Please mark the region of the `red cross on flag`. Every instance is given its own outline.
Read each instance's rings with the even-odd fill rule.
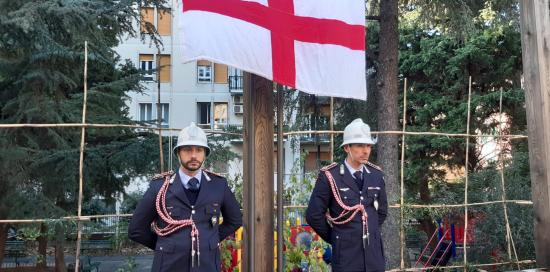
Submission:
[[[183,10],[179,24],[182,36],[183,56],[184,62],[202,59],[224,64],[259,75],[279,83],[311,94],[361,99],[366,100],[365,37],[365,0],[182,0]]]

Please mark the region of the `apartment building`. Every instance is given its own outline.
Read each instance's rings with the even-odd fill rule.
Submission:
[[[162,120],[162,125],[166,127],[182,128],[193,122],[207,129],[222,129],[228,125],[242,125],[243,105],[242,72],[226,65],[203,61],[184,63],[178,58],[181,54],[181,35],[177,30],[176,22],[179,13],[169,9],[146,8],[141,9],[141,22],[136,22],[135,27],[140,29],[142,33],[148,33],[147,22],[156,27],[162,42],[162,46],[159,50],[152,44],[148,37],[143,41],[139,38],[128,38],[116,48],[122,59],[129,59],[147,73],[143,78],[146,89],[143,93],[129,93],[130,99],[130,114],[134,119],[145,122],[155,122],[159,116]],[[157,101],[160,88],[160,111],[157,110]],[[176,7],[180,1],[172,1],[172,7]]]
[[[162,46],[159,50],[146,35],[145,41],[139,37],[135,38],[127,37],[116,49],[122,60],[129,59],[145,72],[143,79],[146,89],[143,93],[132,92],[128,93],[130,99],[129,104],[130,114],[133,119],[155,125],[158,117],[162,118],[162,127],[182,128],[193,122],[205,129],[220,130],[229,125],[242,126],[244,110],[243,103],[243,78],[242,71],[225,65],[204,60],[185,63],[179,58],[182,54],[182,35],[177,30],[177,25],[181,1],[171,0],[167,9],[148,7],[141,8],[141,22],[135,22],[135,28],[146,34],[150,29],[146,27],[149,23],[156,28],[162,42]],[[328,160],[328,143],[325,136],[320,139],[306,135],[291,141],[286,140],[284,146],[285,167],[287,174],[291,171],[302,152],[306,151],[310,152],[306,159],[306,170],[312,170],[319,165],[318,160]],[[237,160],[227,164],[227,175],[234,176],[242,173],[242,161]],[[242,141],[235,141],[230,144],[235,152],[242,155]],[[160,92],[160,110],[157,109],[157,100]],[[139,189],[143,189],[143,182],[139,182]],[[177,135],[177,131],[170,134]]]

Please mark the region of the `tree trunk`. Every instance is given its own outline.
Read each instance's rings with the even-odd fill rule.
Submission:
[[[400,130],[398,127],[399,118],[398,101],[398,42],[399,37],[398,28],[398,0],[385,0],[380,2],[380,37],[379,42],[380,46],[379,63],[377,74],[378,95],[377,96],[379,102],[377,107],[378,125],[379,130],[383,131],[390,130]],[[386,187],[388,196],[388,200],[390,204],[398,203],[400,198],[399,159],[399,135],[383,135],[379,137],[377,161],[385,171]],[[400,265],[400,241],[399,237],[400,227],[399,217],[400,211],[397,209],[391,209],[383,229],[383,236],[386,254],[386,268],[398,268]]]
[[[419,218],[420,227],[426,234],[429,240],[431,236],[432,236],[436,229],[436,226],[432,217],[428,214],[427,214],[420,219]],[[428,177],[422,177],[422,179],[419,186],[420,200],[422,204],[431,204],[431,195],[429,189],[429,184]],[[431,247],[434,248],[437,246],[437,240],[433,240],[430,244]]]
[[[65,234],[64,227],[59,225],[58,224],[55,228],[56,236],[55,234],[56,239],[55,246],[55,272],[65,272],[67,271],[64,258],[64,246]]]
[[[47,266],[47,259],[46,261],[47,255],[47,226],[43,223],[41,223],[40,228],[40,237],[37,238],[38,242],[38,254],[39,256],[36,267],[39,268],[46,268]]]
[[[431,201],[431,196],[429,188],[429,181],[427,176],[424,176],[420,178],[419,189],[420,200],[422,204],[429,204]]]

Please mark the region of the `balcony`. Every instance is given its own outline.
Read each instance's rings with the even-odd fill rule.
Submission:
[[[214,122],[214,124],[212,127],[211,123],[197,124],[198,127],[207,130],[222,130],[228,126],[228,124],[226,123],[218,122]]]
[[[229,88],[229,92],[232,94],[243,94],[243,76],[241,75],[237,76],[229,76],[228,78]]]

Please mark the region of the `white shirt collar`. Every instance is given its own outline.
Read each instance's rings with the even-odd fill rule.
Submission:
[[[361,173],[363,173],[364,165],[365,164],[361,164],[359,169],[356,169],[351,166],[347,161],[347,158],[346,160],[345,158],[344,163],[346,166],[348,170],[351,173],[352,177],[353,175],[356,171],[361,171]]]
[[[196,174],[192,177],[187,175],[183,172],[181,168],[178,169],[180,177],[180,178],[183,184],[186,189],[189,189],[188,184],[189,180],[194,177],[199,181],[199,186],[201,182],[202,173],[202,169],[199,169]]]

